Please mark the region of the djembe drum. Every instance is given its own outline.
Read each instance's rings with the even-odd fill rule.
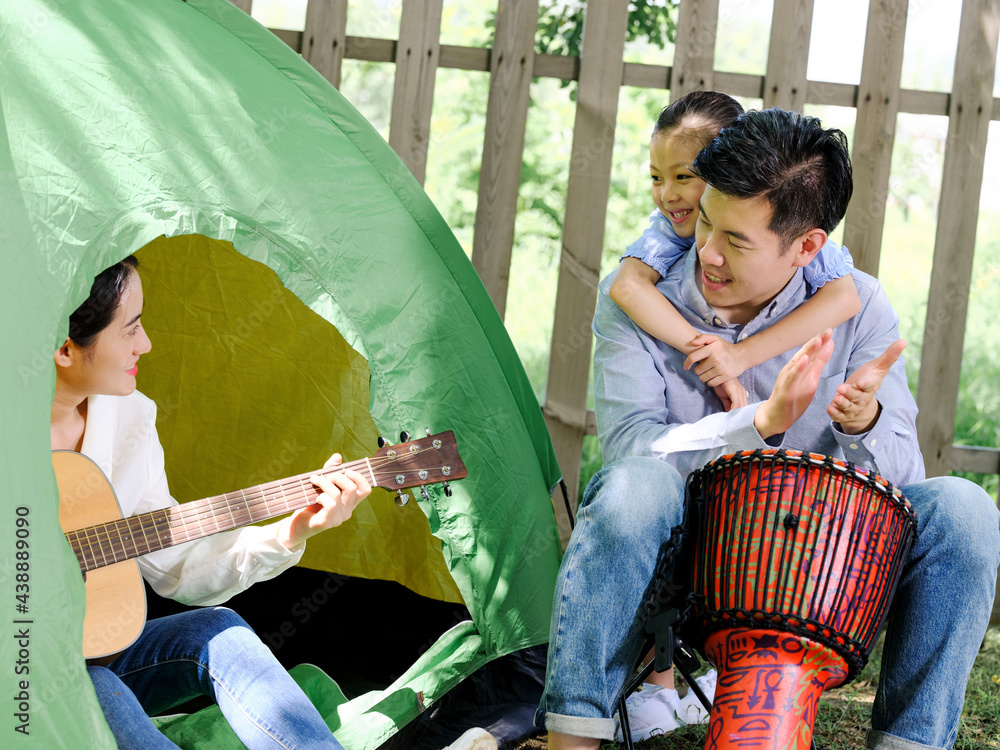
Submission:
[[[915,531],[916,517],[902,494],[878,476],[833,458],[794,451],[756,450],[724,457],[691,474],[688,487],[692,503],[695,548],[692,563],[694,627],[704,639],[703,651],[719,672],[705,749],[740,748],[809,749],[821,691],[851,681],[861,672],[879,633]]]

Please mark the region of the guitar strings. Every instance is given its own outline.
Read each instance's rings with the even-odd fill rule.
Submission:
[[[280,497],[285,503],[289,512],[310,503],[290,507],[290,503],[298,503],[305,498],[312,499],[321,493],[312,483],[305,484],[308,477],[315,474],[326,475],[347,469],[359,469],[381,467],[397,460],[384,457],[376,457],[373,459],[356,461],[334,467],[328,467],[315,471],[259,485],[255,488],[233,492],[126,518],[75,531],[77,535],[86,534],[87,544],[80,549],[93,549],[89,532],[94,531],[97,544],[104,548],[110,543],[113,549],[122,549],[122,545],[114,540],[112,531],[117,531],[120,537],[123,529],[132,537],[132,545],[136,548],[135,531],[145,536],[146,530],[159,538],[161,531],[170,532],[170,527],[181,528],[188,532],[187,525],[193,523],[202,524],[207,517],[228,511],[235,526],[254,521],[254,512]],[[378,484],[378,479],[396,474],[372,471],[372,477]],[[235,512],[248,517],[240,523],[235,521]],[[160,519],[155,518],[155,514],[163,514]],[[101,538],[101,529],[107,533]],[[151,546],[146,538],[146,548]]]
[[[403,453],[392,459],[383,455],[329,467],[245,489],[84,528],[65,533],[84,570],[90,570],[188,541],[235,528],[255,521],[277,516],[310,505],[322,492],[307,479],[315,474],[323,476],[345,470],[356,470],[365,475],[369,466],[372,471],[366,479],[374,479],[377,486],[404,469],[401,462],[420,454]],[[275,501],[283,502],[286,509],[275,513],[270,510]],[[217,518],[228,511],[231,522],[221,526]],[[205,531],[204,522],[213,519],[217,528],[213,531]],[[391,463],[395,469],[391,472],[379,471]],[[189,525],[197,524],[196,533],[192,534]],[[255,513],[262,510],[264,514],[255,519]],[[150,544],[150,537],[155,537],[155,544]],[[135,554],[128,554],[129,545]]]

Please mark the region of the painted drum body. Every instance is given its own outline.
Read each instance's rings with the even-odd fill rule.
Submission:
[[[757,451],[726,456],[693,473],[689,481],[695,545],[692,567],[695,628],[704,639],[703,650],[718,669],[719,677],[706,748],[810,748],[818,698],[824,689],[848,682],[860,673],[880,631],[915,531],[916,517],[903,495],[877,475],[830,457],[792,451]]]

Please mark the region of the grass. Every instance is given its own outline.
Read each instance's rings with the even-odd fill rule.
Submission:
[[[954,750],[1000,750],[1000,627],[994,626],[989,629],[970,676],[966,692],[966,701]],[[815,728],[815,742],[818,750],[854,750],[865,747],[865,736],[877,687],[881,656],[881,641],[876,647],[866,668],[854,683],[824,693]],[[688,726],[663,736],[636,743],[637,750],[700,750],[704,746],[706,726]],[[516,750],[540,750],[547,747],[544,738],[537,738],[520,744]],[[601,746],[606,750],[618,750],[624,746],[610,741]]]

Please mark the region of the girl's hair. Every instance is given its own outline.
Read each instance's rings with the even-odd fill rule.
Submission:
[[[138,261],[134,256],[130,255],[118,263],[104,270],[95,278],[88,299],[71,314],[69,321],[69,338],[82,349],[86,349],[93,345],[98,335],[110,324],[118,309],[132,274],[136,272]]]
[[[661,111],[653,130],[653,136],[664,135],[683,125],[695,136],[703,141],[702,146],[708,145],[722,129],[732,124],[744,111],[740,103],[728,95],[712,91],[693,91],[677,99]],[[689,117],[692,122],[684,123]]]

